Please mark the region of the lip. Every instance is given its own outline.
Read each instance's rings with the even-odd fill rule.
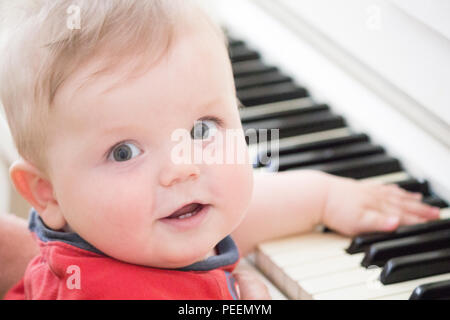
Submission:
[[[185,231],[198,227],[203,221],[206,217],[210,209],[211,205],[207,204],[202,204],[203,208],[193,216],[182,219],[170,218],[167,217],[160,219],[160,221],[178,230],[179,231]]]

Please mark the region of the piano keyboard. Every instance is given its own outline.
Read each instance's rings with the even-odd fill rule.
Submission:
[[[352,130],[341,115],[335,114],[330,106],[316,101],[311,97],[307,88],[296,83],[275,66],[264,63],[260,53],[252,49],[242,40],[229,36],[229,50],[238,98],[243,105],[240,114],[244,130],[253,129],[279,129],[279,158],[276,163],[264,162],[265,155],[271,155],[271,146],[255,143],[249,145],[250,156],[255,160],[254,170],[275,171],[306,169],[319,170],[339,176],[382,183],[396,184],[407,190],[422,193],[424,202],[441,208],[441,219],[414,226],[403,226],[393,233],[381,233],[361,235],[352,239],[330,232],[319,231],[260,244],[255,255],[255,266],[283,293],[290,299],[415,299],[450,298],[450,210],[446,201],[438,197],[429,186],[427,181],[415,177],[404,169],[400,161],[386,152],[383,146],[373,144],[367,134]]]

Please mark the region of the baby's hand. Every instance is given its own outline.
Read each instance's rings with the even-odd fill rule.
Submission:
[[[265,284],[253,274],[246,270],[238,271],[232,274],[237,281],[239,292],[240,300],[271,300],[271,297],[267,288]]]
[[[355,235],[361,233],[373,231],[393,231],[401,224],[415,224],[425,222],[439,217],[439,208],[433,207],[425,204],[421,202],[422,196],[420,193],[413,193],[406,191],[395,185],[383,185],[372,182],[359,182],[353,179],[341,178],[335,177],[331,183],[325,207],[323,211],[322,222],[330,228],[346,235]]]

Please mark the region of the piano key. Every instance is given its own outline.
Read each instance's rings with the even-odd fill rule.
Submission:
[[[403,171],[399,171],[399,172],[390,173],[388,174],[375,176],[370,178],[360,179],[360,181],[371,182],[373,182],[383,184],[387,184],[398,183],[396,182],[407,180],[411,178],[409,174]]]
[[[273,66],[269,66],[265,64],[260,60],[249,60],[247,61],[237,62],[232,64],[233,76],[234,74],[235,79],[239,77],[262,74],[271,72],[278,71],[278,68]]]
[[[256,121],[242,124],[245,133],[253,129],[257,131],[261,130],[267,130],[267,140],[271,140],[271,129],[278,129],[279,138],[281,138],[332,129],[341,128],[345,126],[345,123],[342,117],[334,115],[327,111],[321,111],[305,114],[288,116],[267,120]],[[259,134],[257,138],[258,143],[262,140]],[[247,135],[246,137],[247,142],[249,142]]]
[[[278,118],[287,118],[297,116],[305,116],[308,114],[315,114],[325,112],[329,112],[329,107],[325,104],[320,104],[316,105],[312,105],[308,107],[302,108],[292,109],[288,111],[281,111],[271,114],[270,117],[264,116],[254,117],[241,122],[248,124],[254,123],[258,121],[272,120]]]
[[[247,47],[245,44],[241,44],[243,45],[234,45],[229,48],[229,55],[232,63],[237,62],[239,62],[249,60],[255,60],[260,58],[260,54],[256,51]]]
[[[304,247],[298,243],[286,252],[280,247],[271,256],[265,253],[257,254],[266,266],[267,272],[274,273],[275,282],[281,286],[284,291],[291,291],[290,296],[294,295],[299,296],[302,291],[293,279],[311,281],[316,278],[324,276],[323,272],[339,272],[339,277],[343,277],[341,281],[345,288],[361,287],[367,283],[367,279],[361,282],[363,275],[368,274],[372,277],[374,271],[362,268],[358,264],[362,254],[356,255],[349,255],[345,253],[343,245],[348,244],[351,240],[343,238],[339,244],[333,244],[325,240],[316,239],[317,245],[310,241],[311,247]],[[369,161],[372,172],[368,174],[363,174],[359,171],[362,165],[358,161],[356,167],[349,168],[335,162],[329,163],[334,165],[331,169],[343,170],[345,175],[350,169],[350,177],[382,183],[395,183],[406,190],[416,192],[420,192],[427,197],[422,200],[442,207],[447,206],[445,201],[432,194],[426,181],[420,181],[411,177],[405,172],[401,171],[401,167],[398,161],[396,165],[391,161],[375,157],[375,160]],[[322,131],[297,133],[284,130],[284,135],[280,140],[280,155],[290,154],[298,156],[299,152],[305,153],[314,150],[319,150],[332,147],[326,146],[326,142],[308,146],[302,145],[299,150],[289,149],[281,149],[282,143],[286,146],[294,146],[296,142],[310,139],[321,142],[323,139],[319,136],[324,132],[335,132],[342,130],[342,136],[352,135],[351,131],[345,127],[337,129],[326,129]],[[236,89],[246,89],[258,86],[274,87],[271,84],[288,84],[288,78],[270,68],[258,60],[250,60],[253,65],[246,64],[253,67],[257,74],[263,75],[262,77],[254,76],[248,78],[249,73],[242,72],[235,77],[236,80],[242,78],[241,85],[236,81]],[[254,106],[249,103],[250,108],[243,108],[243,123],[283,116],[320,111],[313,108],[314,103],[303,107],[304,111],[279,110],[267,108],[267,105],[290,103],[290,101],[278,101],[274,103],[264,104],[265,110],[257,101]],[[367,295],[371,298],[380,299],[384,298],[391,299],[406,299],[410,293],[412,289],[398,288],[396,284],[386,286],[392,288],[388,291],[383,291],[374,295]],[[251,111],[252,107],[256,110],[251,118],[245,119],[245,111]],[[248,146],[260,152],[262,148],[255,149],[265,144],[262,143]],[[390,168],[381,170],[379,163],[385,161]],[[352,275],[347,279],[340,271],[344,271]],[[327,271],[328,266],[335,265],[339,263],[333,270]],[[327,159],[318,160],[311,153],[310,157],[316,161],[323,161]],[[309,160],[301,157],[300,162]],[[239,43],[235,46],[243,46],[245,43]],[[239,65],[234,64],[233,68],[238,69]],[[373,157],[360,157],[366,160]],[[437,279],[430,277],[424,280]],[[412,282],[408,282],[408,286],[412,286]],[[397,165],[397,171],[392,168]],[[308,165],[308,169],[315,165]],[[296,275],[295,271],[302,273]],[[355,274],[352,269],[357,270]],[[343,141],[342,145],[346,145]]]
[[[260,88],[251,88],[247,89],[237,90],[237,96],[244,106],[247,107],[280,101],[305,97],[309,95],[307,90],[303,87],[301,87],[291,82],[287,82],[289,83],[284,83],[272,85],[268,85]]]
[[[441,219],[413,225],[406,225],[398,227],[394,232],[381,232],[362,234],[354,237],[349,247],[346,251],[351,254],[362,252],[368,248],[372,244],[379,242],[397,239],[441,230],[450,229],[450,219],[443,218],[450,215],[450,209],[441,209]]]
[[[256,256],[256,261],[259,268],[277,285],[282,289],[284,282],[285,275],[282,269],[292,265],[296,265],[327,258],[332,256],[341,255],[345,247],[349,244],[349,239],[340,235],[334,234],[329,234],[325,236],[321,233],[318,232],[305,235],[290,237],[273,241],[266,243],[259,244]]]
[[[430,283],[422,284],[415,288],[409,298],[411,300],[422,300],[441,299],[450,300],[450,280],[445,280],[443,281],[439,281]]]
[[[298,299],[309,299],[314,296],[337,289],[343,289],[346,287],[356,286],[367,283],[369,281],[377,278],[377,274],[379,274],[380,270],[371,270],[360,268],[355,268],[342,272],[334,273],[308,279],[302,280],[298,282],[300,289]]]
[[[400,181],[396,183],[397,185],[405,190],[412,192],[418,192],[425,196],[429,196],[430,194],[429,186],[427,181],[420,181],[416,179],[410,178],[402,181]]]
[[[376,269],[372,274],[368,273],[369,278],[357,285],[339,288],[316,294],[309,295],[305,293],[303,297],[318,300],[340,300],[344,299],[355,300],[359,300],[376,299],[403,293],[410,293],[419,285],[430,282],[448,280],[450,279],[450,274],[446,274],[429,277],[388,285],[384,285],[376,278]]]
[[[243,40],[234,38],[229,36],[228,37],[228,47],[230,48],[238,46],[245,44],[245,42]]]
[[[448,207],[448,203],[442,199],[436,196],[432,195],[423,199],[423,202],[428,204],[434,206],[441,208],[445,208]]]
[[[306,169],[323,171],[330,174],[357,179],[359,179],[390,173],[397,172],[402,170],[400,163],[397,159],[381,154],[383,155],[374,155],[357,158],[336,161],[332,163],[307,166],[302,168]],[[294,170],[297,168],[291,168],[290,170]]]
[[[337,129],[325,130],[317,132],[283,138],[278,141],[279,148],[283,148],[291,146],[317,142],[320,141],[339,137],[343,137],[351,135],[350,131],[347,127],[343,127]],[[248,150],[250,158],[255,160],[266,150],[271,148],[271,145],[253,143],[248,146]]]
[[[305,143],[299,143],[295,144],[285,145],[278,146],[278,156],[290,155],[313,150],[322,149],[354,143],[361,142],[368,142],[368,137],[364,134],[352,134],[348,135],[332,138],[319,140]],[[258,165],[263,165],[267,164],[266,159],[272,155],[271,149],[273,148],[269,147],[270,148],[260,148],[261,150],[256,154]]]
[[[279,148],[279,155],[297,154],[298,153],[327,148],[336,147],[346,145],[351,145],[357,143],[369,142],[369,137],[365,134],[351,134],[346,136],[317,141],[314,142],[297,144],[295,145],[283,146]]]
[[[280,149],[301,144],[313,143],[316,142],[329,139],[347,136],[351,135],[351,130],[347,127],[339,127],[339,128],[320,131],[306,134],[283,138],[279,140],[279,147]]]
[[[264,119],[269,119],[276,116],[283,115],[284,113],[289,114],[289,112],[294,111],[305,108],[308,108],[315,105],[315,102],[309,97],[301,98],[283,101],[260,105],[258,106],[253,106],[250,108],[243,108],[239,109],[240,116],[241,122],[245,122]]]
[[[410,293],[408,292],[403,292],[401,293],[395,294],[379,297],[372,299],[375,300],[408,300],[410,296]]]
[[[291,298],[298,298],[299,287],[297,283],[299,279],[303,279],[302,275],[295,275],[295,269],[308,268],[311,270],[325,268],[326,261],[341,261],[343,267],[338,269],[341,270],[354,268],[366,270],[361,267],[357,268],[360,262],[362,254],[357,255],[356,258],[345,253],[342,246],[348,245],[350,241],[348,238],[334,234],[327,234],[322,237],[320,233],[312,233],[312,234],[288,238],[263,244],[259,247],[256,255],[258,264],[257,265]],[[337,245],[334,243],[336,240],[341,243]],[[337,264],[328,263],[331,267]],[[293,292],[298,292],[293,296]],[[265,266],[261,268],[262,263]],[[298,278],[296,281],[292,278]]]
[[[339,242],[349,245],[348,244],[350,240],[343,236],[336,234],[323,234],[319,232],[313,232],[311,233],[295,236],[288,237],[258,244],[258,251],[270,256],[279,255],[284,253],[288,254],[293,250],[297,250],[297,251],[305,249],[308,250],[312,247],[332,245]]]
[[[298,283],[299,281],[343,271],[355,269],[359,264],[363,254],[351,256],[350,257],[344,256],[331,257],[301,264],[301,265],[286,267],[283,270],[285,276],[283,282],[282,286],[289,297],[296,298],[300,297],[300,288]]]
[[[361,266],[368,267],[372,265],[382,266],[391,258],[429,251],[441,249],[450,247],[450,229],[449,229],[402,238],[375,243],[368,248],[366,252],[363,261],[361,262]]]
[[[250,88],[259,87],[267,85],[283,83],[288,82],[292,82],[293,80],[292,78],[277,71],[273,72],[269,72],[258,75],[252,75],[244,77],[239,77],[235,79],[235,86],[237,90],[241,90]]]
[[[429,251],[422,253],[393,258],[387,261],[381,273],[380,278],[381,283],[386,284],[390,284],[441,274],[446,273],[450,273],[450,249],[443,249],[441,250]]]
[[[366,143],[356,143],[358,144],[353,144],[341,146],[337,146],[333,148],[329,148],[304,152],[297,154],[281,155],[275,160],[268,164],[269,167],[276,166],[280,172],[292,168],[296,168],[315,164],[332,162],[333,161],[358,157],[376,154],[384,153],[384,149],[382,147]]]

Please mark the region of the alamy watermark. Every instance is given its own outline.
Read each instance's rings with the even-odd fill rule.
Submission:
[[[79,6],[75,5],[71,5],[67,8],[66,12],[68,16],[66,20],[66,25],[68,29],[72,30],[77,29],[81,29],[81,9]]]
[[[188,130],[180,128],[173,131],[171,135],[171,140],[176,143],[171,152],[171,161],[175,164],[248,164],[264,166],[270,165],[272,171],[278,171],[279,141],[279,129],[249,129],[244,132],[240,129],[226,129],[224,133],[221,131],[216,131],[213,137],[205,139],[193,140],[191,134]],[[256,150],[256,157],[248,154],[248,147],[243,139]]]
[[[77,265],[71,265],[67,267],[66,272],[69,275],[66,280],[66,287],[70,290],[75,290],[73,289],[81,290],[81,270],[79,266]]]

